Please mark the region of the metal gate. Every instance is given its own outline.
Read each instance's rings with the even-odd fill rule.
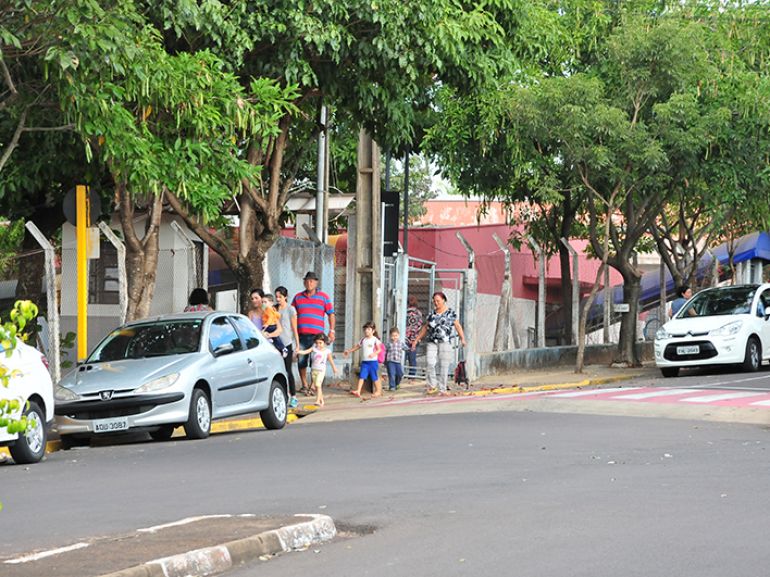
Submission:
[[[392,326],[398,327],[403,336],[404,332],[407,298],[412,295],[416,298],[418,307],[425,317],[433,309],[432,296],[435,292],[443,292],[447,298],[447,305],[456,311],[461,325],[467,330],[464,323],[464,293],[467,271],[463,269],[437,269],[436,263],[402,254],[384,259],[383,274],[383,306],[381,323],[383,340],[387,339]],[[426,378],[425,346],[417,346],[417,365],[413,375],[408,367],[404,366],[405,378],[412,378],[422,380]],[[450,377],[459,358],[459,338],[455,337],[453,341],[453,360],[450,366]],[[405,283],[399,277],[399,271],[405,268],[407,277]],[[407,259],[406,267],[399,265],[399,259]]]

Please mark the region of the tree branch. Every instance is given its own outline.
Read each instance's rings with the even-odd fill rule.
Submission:
[[[233,256],[228,245],[220,238],[212,234],[207,227],[192,217],[180,199],[170,190],[166,190],[166,199],[176,214],[180,216],[191,230],[209,246],[217,252],[223,259],[230,270],[235,271],[238,269],[238,261]]]
[[[67,124],[59,126],[51,127],[30,127],[24,128],[24,132],[46,132],[67,131],[71,130],[75,128],[75,124]]]
[[[12,138],[3,154],[0,158],[0,173],[5,165],[6,164],[12,153],[17,146],[22,132],[23,132],[28,110],[26,108],[22,113],[19,122]]]
[[[11,102],[18,96],[18,91],[14,83],[9,70],[5,62],[4,58],[0,55],[0,70],[5,81],[10,91],[11,95],[0,103],[0,111],[4,109]]]

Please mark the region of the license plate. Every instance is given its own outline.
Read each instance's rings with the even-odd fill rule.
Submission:
[[[128,421],[128,417],[120,417],[116,418],[93,420],[93,433],[107,433],[111,432],[124,431],[129,429]]]
[[[692,355],[699,354],[700,350],[699,345],[692,345],[688,346],[677,346],[677,355]]]

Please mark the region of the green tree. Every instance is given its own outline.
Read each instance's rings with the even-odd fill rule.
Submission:
[[[714,156],[714,151],[749,128],[731,132],[730,119],[750,114],[746,102],[764,102],[761,79],[740,83],[744,96],[730,106],[730,93],[723,99],[715,98],[719,90],[731,83],[726,78],[722,52],[711,28],[678,5],[635,3],[607,4],[605,8],[610,23],[607,34],[593,37],[588,55],[568,59],[563,74],[548,73],[533,82],[510,82],[494,95],[484,95],[465,121],[441,129],[441,135],[482,148],[492,169],[481,173],[484,178],[480,187],[502,174],[496,193],[517,201],[530,196],[559,204],[565,191],[582,194],[592,251],[623,275],[625,298],[632,310],[623,319],[618,360],[637,364],[634,346],[641,271],[633,263],[633,253],[682,183],[717,180],[707,173],[725,171],[737,155]],[[601,226],[608,207],[616,207],[609,221],[609,243],[605,251]],[[764,166],[763,148],[752,152],[750,143],[746,148],[753,169]],[[466,137],[469,125],[476,128],[472,138]],[[473,151],[466,159],[474,160],[482,156]],[[753,129],[761,131],[762,119]],[[499,114],[490,113],[502,104]],[[563,53],[563,48],[555,48],[555,54]]]
[[[409,190],[408,219],[410,223],[418,220],[427,213],[425,202],[434,198],[438,195],[438,191],[435,187],[434,180],[434,171],[427,156],[420,154],[414,154],[409,156]],[[403,196],[405,177],[404,162],[391,161],[390,189],[398,192]],[[381,163],[382,173],[381,180],[384,188],[385,178],[385,164]],[[403,209],[403,205],[399,209],[399,214]]]
[[[167,52],[161,34],[132,3],[115,0],[12,0],[9,8],[0,9],[1,73],[7,89],[0,100],[0,137],[6,145],[0,151],[0,168],[10,172],[0,189],[11,214],[29,213],[29,191],[48,190],[49,196],[42,205],[48,208],[76,183],[85,183],[116,191],[109,198],[119,209],[126,246],[129,284],[129,319],[147,315],[154,291],[158,252],[158,233],[164,196],[169,191],[188,202],[202,219],[216,222],[222,203],[245,185],[256,185],[260,169],[239,156],[245,136],[257,140],[269,137],[277,128],[277,119],[293,108],[287,101],[294,93],[269,81],[235,77],[218,57],[207,51]],[[146,211],[145,230],[136,233],[135,212]],[[51,229],[62,223],[61,211],[46,211],[57,214]]]
[[[243,296],[249,287],[262,285],[264,255],[280,234],[281,214],[299,171],[318,131],[318,110],[322,103],[351,125],[364,125],[385,147],[394,150],[414,139],[417,113],[428,108],[436,83],[452,85],[464,90],[479,86],[512,64],[504,38],[504,29],[515,26],[520,2],[499,0],[473,6],[444,0],[436,2],[388,0],[375,3],[367,1],[339,2],[328,0],[313,3],[276,0],[265,3],[244,0],[223,4],[214,1],[186,2],[167,0],[145,4],[145,9],[165,32],[166,43],[175,52],[207,48],[220,55],[241,78],[256,76],[278,80],[282,86],[297,85],[296,111],[285,111],[279,122],[280,132],[272,138],[247,138],[243,144],[244,156],[252,165],[262,167],[258,184],[246,183],[238,195],[239,241],[237,249],[210,232],[203,221],[196,218],[196,208],[172,193],[168,201],[204,241],[219,253],[236,276]]]
[[[719,9],[697,3],[690,6],[679,17],[692,19],[716,31],[706,36],[709,52],[719,73],[703,84],[700,91],[703,105],[690,113],[688,123],[708,132],[710,137],[706,146],[692,146],[681,128],[686,119],[687,111],[681,110],[671,117],[667,129],[679,144],[675,154],[671,154],[672,180],[672,200],[663,209],[651,229],[661,255],[677,285],[695,285],[698,264],[709,247],[747,233],[768,228],[768,160],[762,152],[770,148],[768,132],[770,107],[768,84],[768,64],[770,56],[770,36],[767,25],[767,2],[746,4],[737,2],[720,5]],[[706,125],[701,117],[706,109],[717,121]]]
[[[82,142],[60,106],[58,85],[69,80],[68,73],[81,64],[77,54],[67,47],[79,45],[91,53],[100,52],[101,58],[85,58],[106,70],[111,59],[115,31],[123,28],[120,14],[97,14],[95,0],[7,0],[0,9],[0,213],[11,219],[32,220],[46,236],[53,237],[64,221],[61,202],[65,193],[79,183],[99,184],[103,173],[98,164],[87,162]],[[18,275],[17,296],[30,299],[42,306],[40,279],[43,259],[31,253],[21,264]],[[24,240],[23,249],[30,252],[40,247],[28,233]]]
[[[500,201],[508,205],[531,205],[523,234],[509,240],[518,246],[526,234],[532,235],[549,255],[558,254],[561,267],[562,308],[565,320],[561,333],[561,341],[568,344],[573,339],[568,320],[572,314],[571,287],[571,256],[561,240],[583,235],[584,227],[578,216],[584,208],[586,190],[578,176],[562,159],[548,116],[551,111],[534,111],[526,95],[528,86],[535,88],[542,78],[566,77],[595,67],[601,59],[600,51],[602,39],[617,25],[620,9],[613,3],[590,0],[573,0],[566,2],[534,2],[527,6],[527,17],[532,24],[521,29],[521,37],[512,39],[520,65],[512,76],[500,80],[495,87],[470,94],[459,94],[450,87],[441,87],[438,100],[439,113],[427,136],[427,150],[436,155],[442,170],[464,195]],[[648,9],[652,2],[631,2],[638,9]],[[560,110],[560,102],[554,102],[553,110]]]

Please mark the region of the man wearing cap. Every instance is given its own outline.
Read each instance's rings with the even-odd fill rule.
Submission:
[[[330,343],[335,340],[335,315],[332,301],[326,293],[318,290],[319,279],[315,272],[309,270],[303,278],[305,290],[295,295],[292,301],[292,306],[297,310],[297,326],[299,338],[299,345],[298,350],[304,350],[312,348],[315,336],[325,331],[324,316],[328,316],[329,326],[328,338]],[[298,360],[298,370],[301,382],[301,387],[304,392],[309,391],[306,372],[309,359],[309,355],[299,355]]]

